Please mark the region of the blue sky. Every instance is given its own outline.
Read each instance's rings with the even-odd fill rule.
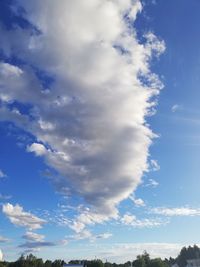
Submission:
[[[106,0],[82,1],[78,0],[53,2],[48,0],[42,2],[38,0],[2,1],[0,9],[0,131],[1,135],[0,142],[1,151],[0,162],[0,247],[6,260],[15,260],[22,253],[31,252],[40,257],[52,259],[61,258],[66,260],[98,257],[104,260],[119,262],[134,259],[136,255],[146,250],[154,257],[163,257],[176,256],[183,245],[198,243],[200,215],[199,176],[200,116],[199,101],[200,41],[199,16],[200,4],[198,0],[138,1],[110,1]]]

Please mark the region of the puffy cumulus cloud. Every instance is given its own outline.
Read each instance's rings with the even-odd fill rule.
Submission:
[[[169,216],[199,216],[200,214],[200,208],[181,207],[175,208],[159,207],[157,208],[155,208],[151,209],[151,213],[160,215]]]
[[[128,213],[121,218],[121,221],[123,224],[138,228],[148,228],[157,227],[165,224],[169,222],[165,221],[164,221],[159,218],[157,220],[156,218],[150,219],[142,219],[142,220],[135,218],[137,217]]]
[[[132,194],[129,198],[132,200],[135,205],[135,206],[140,207],[144,207],[146,205],[143,199],[139,198],[137,198],[133,195]]]
[[[94,212],[91,208],[91,210],[88,208],[84,210],[82,210],[78,213],[80,213],[75,220],[71,221],[67,221],[67,225],[73,230],[77,233],[79,233],[83,231],[86,225],[93,225],[97,223],[100,224],[109,219],[109,216],[104,217],[106,215],[98,212]],[[116,215],[115,218],[116,219],[120,216]]]
[[[30,152],[34,152],[36,156],[41,156],[46,154],[46,147],[45,149],[44,145],[38,143],[34,143],[29,146],[27,146],[27,151]]]
[[[17,66],[2,62],[0,66],[1,88],[0,96],[2,103],[0,110],[1,120],[12,121],[18,126],[31,133],[38,142],[28,145],[27,150],[45,158],[47,164],[60,174],[51,180],[55,186],[57,191],[68,195],[70,191],[77,194],[91,210],[80,215],[72,226],[76,229],[83,229],[85,224],[98,223],[118,216],[117,205],[131,194],[141,182],[141,178],[144,172],[148,170],[148,163],[149,147],[154,136],[150,128],[146,123],[145,117],[151,114],[156,102],[154,98],[163,86],[156,75],[150,71],[150,61],[153,56],[158,56],[166,49],[163,41],[158,40],[154,34],[148,32],[145,43],[138,42],[136,31],[133,26],[137,15],[142,9],[141,1],[137,0],[90,0],[86,1],[76,0],[60,0],[58,5],[56,1],[24,0],[17,0],[18,5],[24,9],[23,16],[33,25],[33,29],[13,29],[8,32],[2,28],[8,46],[1,44],[2,51],[9,56],[13,55],[25,63]],[[20,110],[20,105],[26,108]],[[19,107],[14,107],[17,102]]]
[[[27,240],[30,241],[36,242],[40,242],[44,240],[45,236],[43,235],[28,231],[28,232],[25,233],[22,237]]]
[[[8,217],[11,222],[12,223],[17,226],[21,226],[31,230],[36,229],[38,229],[42,227],[42,225],[46,223],[46,221],[37,217],[29,212],[25,212],[21,206],[17,204],[18,205],[13,206],[12,204],[8,203],[2,205],[2,212]]]

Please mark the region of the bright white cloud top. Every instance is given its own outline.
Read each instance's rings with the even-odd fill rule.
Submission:
[[[157,76],[151,72],[149,63],[153,56],[159,56],[164,50],[166,46],[151,33],[145,34],[146,42],[142,44],[138,41],[135,29],[131,27],[142,8],[140,1],[121,0],[115,1],[103,0],[89,0],[85,1],[75,0],[49,1],[32,0],[28,1],[18,0],[19,5],[25,9],[24,16],[38,30],[13,30],[9,33],[4,33],[5,39],[1,46],[5,53],[18,52],[18,57],[25,63],[18,67],[1,61],[0,68],[0,98],[3,104],[0,109],[0,117],[2,121],[12,121],[17,126],[32,134],[36,141],[28,145],[27,150],[45,158],[46,163],[60,174],[51,180],[57,191],[68,196],[73,192],[85,202],[85,208],[72,226],[78,232],[88,224],[99,222],[118,216],[117,204],[130,196],[141,182],[141,178],[144,172],[148,170],[148,160],[149,150],[154,134],[146,123],[145,117],[151,114],[155,104],[154,98],[159,92],[162,86]],[[21,207],[7,204],[3,209],[13,223],[26,226],[30,229],[35,229],[40,227],[43,221],[23,211]],[[53,82],[48,84],[43,82],[35,70],[47,77],[52,77]],[[14,106],[16,102],[29,108],[24,113]],[[30,232],[26,238],[31,238]],[[32,236],[37,239],[41,237]],[[7,46],[5,51],[5,42]]]

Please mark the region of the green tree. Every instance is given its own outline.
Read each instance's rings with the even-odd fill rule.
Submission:
[[[0,262],[0,267],[6,267],[6,264],[4,262]]]
[[[148,253],[145,251],[144,252],[142,255],[138,255],[135,261],[133,261],[133,266],[136,267],[148,267],[150,261],[150,257]]]
[[[52,266],[52,262],[50,260],[46,260],[44,264],[44,267],[51,267]]]
[[[96,260],[94,260],[87,262],[87,267],[104,267],[104,265],[102,261],[98,259]]]
[[[164,262],[166,261],[162,261],[160,258],[158,258],[150,260],[149,265],[148,267],[168,267],[168,265]]]
[[[52,267],[62,267],[63,261],[61,260],[56,260],[52,263]]]

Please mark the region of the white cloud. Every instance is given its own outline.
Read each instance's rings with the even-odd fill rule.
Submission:
[[[151,213],[160,215],[169,216],[199,216],[200,214],[200,208],[181,207],[175,208],[159,207],[157,208],[155,208],[151,209]]]
[[[173,113],[176,112],[181,109],[181,106],[177,104],[176,104],[172,106],[171,110]]]
[[[152,179],[149,179],[147,183],[146,185],[145,183],[145,187],[153,187],[154,188],[158,186],[159,184],[156,180]]]
[[[41,33],[20,29],[12,30],[8,33],[4,30],[5,41],[0,45],[5,54],[9,55],[10,51],[17,52],[17,57],[27,64],[19,67],[2,62],[0,66],[1,90],[0,97],[4,104],[0,107],[1,120],[13,121],[18,126],[31,133],[38,141],[28,146],[27,150],[33,152],[38,156],[44,156],[46,163],[61,175],[51,179],[57,191],[68,195],[70,190],[78,195],[90,208],[90,212],[80,214],[73,226],[76,231],[83,229],[86,224],[101,222],[110,218],[116,218],[118,214],[117,205],[123,200],[129,197],[141,182],[141,178],[144,172],[148,170],[148,162],[149,148],[155,135],[145,121],[145,117],[151,114],[156,103],[155,98],[162,86],[157,76],[150,71],[150,61],[153,56],[159,56],[165,49],[164,42],[157,39],[154,34],[148,33],[145,37],[147,42],[140,44],[133,26],[137,15],[141,11],[142,6],[139,0],[129,1],[90,0],[86,1],[76,0],[60,0],[59,2],[34,0],[18,0],[17,2],[25,9],[24,15]],[[35,69],[41,71],[49,77],[53,77],[53,83],[45,86],[37,76]],[[30,106],[25,115],[17,108],[10,108],[9,104],[16,101],[21,104]],[[125,13],[130,19],[125,20]]]
[[[40,156],[45,155],[47,151],[44,145],[42,144],[36,143],[34,143],[29,146],[27,146],[27,151],[29,152],[33,152],[37,155],[35,156]]]
[[[147,219],[148,218],[142,219],[137,219],[136,216],[128,213],[121,218],[121,221],[123,224],[138,228],[149,228],[156,227],[167,224],[169,222],[165,221],[164,221],[159,218]]]
[[[17,226],[21,226],[31,230],[36,229],[38,229],[42,227],[42,225],[46,223],[46,221],[37,217],[29,212],[25,212],[21,206],[17,204],[18,205],[13,206],[12,204],[8,203],[7,204],[3,204],[2,209],[3,213],[8,217],[11,222],[12,223]]]
[[[156,160],[152,160],[150,161],[151,169],[152,171],[156,171],[160,170],[160,167],[157,161]]]
[[[145,206],[145,204],[144,200],[143,200],[140,198],[135,198],[135,196],[133,195],[129,197],[134,203],[136,206],[140,207]]]
[[[23,238],[29,241],[38,242],[44,241],[45,236],[43,235],[28,231],[29,232],[26,232],[23,236]]]
[[[87,208],[87,209],[80,211],[80,214],[72,221],[67,221],[67,225],[73,230],[77,233],[79,233],[83,231],[87,225],[93,225],[97,223],[100,224],[109,219],[109,216],[105,217],[105,215],[103,214],[98,213],[100,212],[95,212]],[[118,217],[117,213],[114,218],[117,219]]]

